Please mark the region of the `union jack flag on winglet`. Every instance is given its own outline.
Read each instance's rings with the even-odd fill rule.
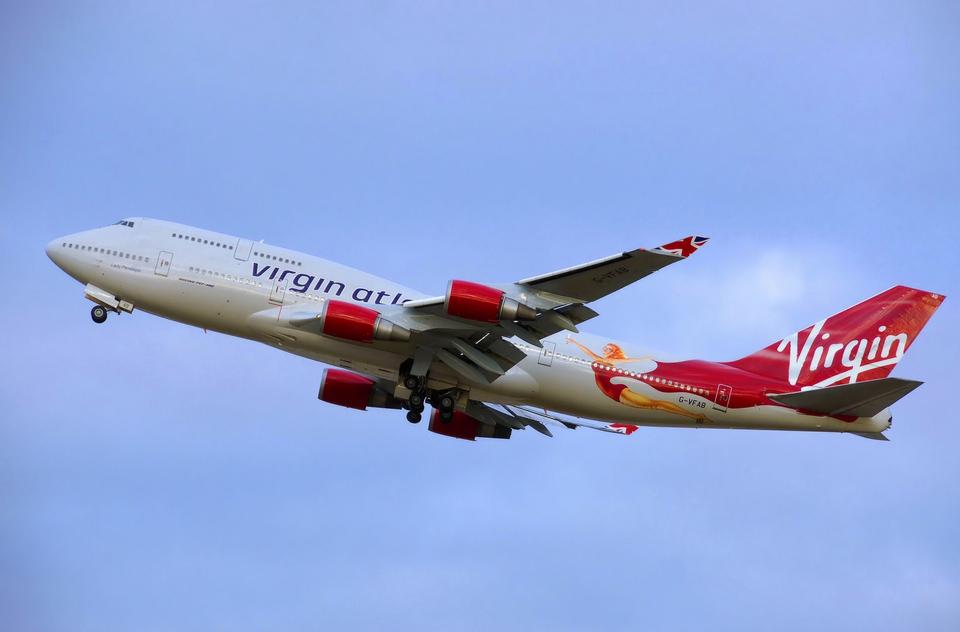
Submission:
[[[708,237],[696,236],[689,236],[682,239],[654,248],[654,250],[663,252],[687,258],[708,241]]]

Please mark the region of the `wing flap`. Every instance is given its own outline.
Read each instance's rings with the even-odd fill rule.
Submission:
[[[574,329],[581,323],[598,316],[597,312],[587,306],[577,303],[562,306],[539,315],[537,319],[527,324],[530,328],[534,329],[541,338],[546,337],[565,329],[570,330],[569,324],[574,325]],[[546,314],[555,313],[568,322],[562,323]]]

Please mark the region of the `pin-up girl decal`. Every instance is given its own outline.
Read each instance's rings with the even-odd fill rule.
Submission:
[[[660,410],[692,418],[698,421],[704,421],[704,416],[685,409],[670,401],[654,399],[637,391],[632,390],[624,384],[613,384],[612,379],[624,377],[609,370],[619,364],[642,362],[652,362],[652,356],[644,356],[633,358],[627,356],[619,345],[608,343],[602,349],[604,355],[599,355],[573,338],[568,336],[566,341],[575,345],[595,361],[592,366],[599,389],[608,397],[623,404],[638,408]]]

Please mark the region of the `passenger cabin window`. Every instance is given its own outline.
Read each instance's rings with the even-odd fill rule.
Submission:
[[[211,239],[205,239],[201,237],[188,235],[177,233],[172,233],[171,237],[182,240],[194,242],[216,248],[230,250],[234,250],[234,246],[229,244]]]
[[[254,251],[253,255],[264,259],[282,262],[291,265],[302,266],[302,261],[294,260],[273,255],[266,253],[262,251]]]

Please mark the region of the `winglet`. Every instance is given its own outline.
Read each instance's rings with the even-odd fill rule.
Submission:
[[[709,238],[701,236],[689,236],[660,246],[653,249],[654,251],[658,251],[674,255],[685,258],[689,257],[701,247],[706,244]]]

